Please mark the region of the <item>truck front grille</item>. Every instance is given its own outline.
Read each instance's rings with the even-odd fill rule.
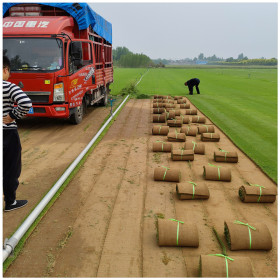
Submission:
[[[36,103],[49,103],[49,97],[51,94],[51,92],[42,92],[36,91],[38,92],[25,92],[31,100],[33,104]]]

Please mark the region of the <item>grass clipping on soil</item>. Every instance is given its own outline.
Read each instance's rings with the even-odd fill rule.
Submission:
[[[228,244],[229,248],[231,248],[231,242],[230,235],[228,227],[226,223],[224,223],[224,233],[227,244]]]

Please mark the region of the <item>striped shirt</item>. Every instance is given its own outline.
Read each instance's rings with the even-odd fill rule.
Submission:
[[[12,83],[7,81],[3,81],[3,117],[8,115],[9,114],[11,118],[16,119],[20,119],[27,114],[32,105],[30,98],[16,85]],[[15,121],[12,122],[8,124],[3,124],[3,129],[6,129],[17,128],[17,125]],[[17,107],[14,106],[14,103],[17,103]]]

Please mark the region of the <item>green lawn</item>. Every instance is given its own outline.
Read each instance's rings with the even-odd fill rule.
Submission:
[[[113,84],[110,85],[111,93],[111,94],[116,95],[120,94],[120,91],[131,84],[135,84],[137,80],[139,80],[141,76],[142,73],[143,75],[146,71],[146,69],[140,68],[135,68],[131,69],[125,68],[114,68],[114,80]]]
[[[140,94],[155,95],[153,94],[174,95],[185,95],[189,92],[183,83],[188,79],[196,77],[201,80],[200,87],[201,95],[197,95],[195,88],[193,96],[188,96],[193,104],[206,115],[221,129],[231,138],[233,142],[258,164],[274,181],[277,181],[277,69],[273,69],[207,68],[164,68],[162,69],[151,69],[145,75],[137,87]],[[119,68],[114,70],[114,77],[113,94],[117,94],[124,87],[140,78],[141,74],[145,73],[146,69],[123,69]]]

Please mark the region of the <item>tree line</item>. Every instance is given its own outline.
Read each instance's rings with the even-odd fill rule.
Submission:
[[[141,54],[131,52],[128,48],[124,47],[118,47],[115,49],[113,49],[113,58],[114,64],[115,66],[131,68],[137,68],[144,67],[142,68],[149,67],[165,67],[165,64],[161,62],[157,63],[155,62],[146,55],[141,53]]]
[[[236,59],[232,57],[226,58],[221,58],[214,55],[207,57],[202,53],[192,59],[188,58],[178,60],[156,59],[151,59],[146,55],[141,53],[141,54],[131,52],[128,48],[124,47],[118,47],[115,49],[113,49],[113,60],[115,66],[132,68],[149,67],[165,67],[165,65],[176,65],[199,64],[224,65],[241,65],[239,66],[248,65],[260,65],[273,66],[277,65],[278,61],[276,58],[267,59],[263,58],[255,59],[250,59],[242,53],[238,55]]]
[[[114,65],[116,66],[133,68],[148,67],[151,60],[148,56],[141,53],[141,54],[131,52],[128,48],[124,47],[118,47],[115,49],[113,49],[113,57]]]
[[[278,61],[276,58],[267,59],[263,57],[258,59],[250,59],[242,53],[238,55],[236,59],[232,57],[226,58],[221,58],[216,56],[215,54],[211,56],[207,57],[206,58],[202,52],[198,56],[193,58],[194,59],[187,58],[179,60],[174,60],[164,61],[168,64],[174,65],[197,64],[204,63],[202,64],[219,65],[260,65],[273,66],[277,65]]]

